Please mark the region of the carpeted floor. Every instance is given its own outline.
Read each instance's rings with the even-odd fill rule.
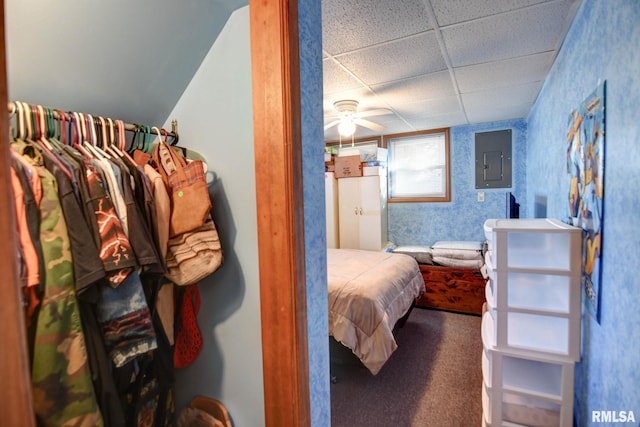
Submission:
[[[403,328],[398,331],[396,338],[398,348],[376,376],[372,375],[349,350],[331,339],[331,369],[336,382],[331,385],[331,418],[333,427],[361,427],[368,426],[392,427],[418,426],[441,427],[480,427],[482,418],[481,389],[482,380],[481,365],[482,344],[480,335],[481,317],[415,308]]]

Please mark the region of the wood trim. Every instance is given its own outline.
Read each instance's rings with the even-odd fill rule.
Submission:
[[[382,147],[382,136],[373,136],[371,137],[366,137],[354,139],[353,142],[355,144],[361,143],[376,142],[378,147]],[[340,141],[326,141],[324,146],[336,146],[340,145]],[[342,141],[342,145],[346,147],[351,146],[351,139]]]
[[[265,422],[266,426],[310,426],[309,376],[306,321],[306,291],[304,255],[304,233],[300,112],[299,56],[297,22],[297,1],[251,0],[250,5],[250,17],[254,135],[261,305]]]
[[[0,106],[6,106],[0,109],[0,234],[2,241],[0,248],[0,272],[2,272],[2,283],[0,287],[0,317],[2,349],[0,353],[0,370],[3,380],[0,389],[0,418],[2,425],[21,426],[35,426],[35,421],[33,408],[25,323],[21,300],[21,287],[18,275],[15,250],[17,243],[15,214],[13,208],[10,174],[9,131],[9,120],[7,110],[7,80],[4,24],[0,30]],[[4,23],[4,3],[0,3],[0,16]]]

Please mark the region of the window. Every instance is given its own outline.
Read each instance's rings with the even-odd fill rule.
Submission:
[[[389,193],[388,202],[450,202],[449,129],[438,129],[436,130],[415,132],[385,136],[384,143],[388,150],[389,157],[388,166]]]

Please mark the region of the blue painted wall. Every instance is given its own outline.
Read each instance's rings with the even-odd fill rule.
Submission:
[[[601,302],[599,323],[583,309],[582,336],[582,360],[576,368],[576,408],[577,426],[600,425],[590,421],[593,410],[634,411],[636,422],[627,425],[638,425],[640,418],[640,312],[638,305],[640,286],[637,270],[637,258],[640,253],[640,228],[634,212],[640,205],[640,191],[635,187],[640,180],[640,2],[633,0],[584,0],[537,101],[528,118],[526,210],[530,217],[542,206],[549,217],[564,218],[567,213],[568,183],[565,162],[565,138],[569,113],[594,90],[600,81],[606,81],[604,207]],[[536,205],[536,199],[545,203]]]
[[[388,203],[389,240],[396,245],[430,245],[439,240],[463,240],[484,241],[483,224],[487,218],[504,218],[506,214],[506,206],[505,197],[507,192],[512,191],[519,203],[523,204],[526,196],[525,179],[525,167],[527,126],[525,120],[513,120],[501,122],[455,127],[450,129],[451,182],[451,203]],[[512,128],[512,189],[485,189],[485,202],[477,202],[478,191],[475,187],[475,133]]]
[[[218,271],[200,282],[201,308],[198,314],[198,324],[202,333],[203,345],[201,353],[192,365],[175,371],[176,378],[175,393],[176,408],[181,411],[195,395],[209,396],[224,402],[235,426],[260,426],[265,424],[259,280],[255,183],[254,138],[252,120],[251,65],[249,21],[249,6],[236,10],[231,16],[164,124],[167,130],[174,118],[180,123],[180,143],[203,155],[216,178],[210,188],[213,205],[212,213],[217,226],[224,254],[224,263]],[[215,129],[215,137],[203,137],[211,129]]]
[[[303,171],[306,263],[307,321],[309,363],[309,377],[312,426],[327,426],[331,425],[330,404],[328,320],[328,302],[326,266],[326,238],[324,196],[324,144],[322,90],[322,45],[321,5],[319,1],[298,1],[299,21],[300,69]]]

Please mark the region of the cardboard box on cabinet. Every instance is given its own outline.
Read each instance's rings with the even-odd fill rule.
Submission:
[[[335,158],[335,170],[336,178],[359,177],[363,174],[361,161],[359,155],[355,155],[353,156],[344,156]]]

